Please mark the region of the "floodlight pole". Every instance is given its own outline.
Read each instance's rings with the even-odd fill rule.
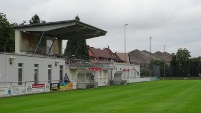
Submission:
[[[124,27],[124,47],[125,59],[125,65],[127,63],[126,56],[126,26],[129,24],[125,24]]]
[[[150,37],[150,62],[149,60],[150,66],[150,78],[151,76],[151,72],[152,74],[151,69],[151,41],[152,37]]]
[[[164,59],[164,80],[165,78],[165,57]],[[165,46],[167,45],[164,45],[164,55],[165,53]]]

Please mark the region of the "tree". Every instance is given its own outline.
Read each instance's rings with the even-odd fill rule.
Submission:
[[[190,58],[188,63],[187,65],[188,69],[187,67],[189,77],[199,77],[200,76],[201,64],[201,57],[197,57],[195,58]]]
[[[162,60],[151,60],[151,64],[153,68],[153,66],[159,66],[160,69],[160,75],[162,77],[164,76],[164,72],[165,72],[165,76],[169,76],[168,72],[169,73],[169,65],[166,64],[165,61]],[[164,68],[165,65],[165,68]],[[164,70],[166,70],[164,71]]]
[[[31,24],[43,23],[47,23],[46,22],[45,20],[41,20],[39,16],[36,14],[29,20],[30,25]],[[26,24],[26,21],[25,22]]]
[[[175,76],[179,75],[178,74],[177,71],[178,73],[177,69],[178,71],[178,65],[177,67],[178,64],[177,59],[175,54],[173,52],[172,56],[172,60],[170,62],[170,68],[171,72],[170,70],[170,75]]]
[[[14,47],[15,49],[14,44],[15,44],[14,41],[14,31],[11,24],[9,23],[6,17],[6,14],[0,12],[0,52],[14,52]]]
[[[25,19],[21,24],[18,25],[25,25],[26,23]]]
[[[185,48],[184,49],[180,48],[180,50],[179,48],[176,54],[176,59],[178,63],[179,67],[179,75],[184,76],[189,76],[188,69],[187,65],[188,67],[188,62],[191,56],[189,51]]]
[[[67,41],[66,48],[64,52],[64,56],[72,57],[73,54],[76,58],[82,59],[89,60],[89,55],[86,42],[86,39],[71,39]],[[80,21],[80,17],[79,19],[78,14],[75,18],[75,20]]]
[[[78,46],[77,41],[78,40],[68,40],[66,44],[66,48],[64,52],[64,56],[72,57],[71,56],[76,54],[74,53],[78,50],[76,50],[77,48],[77,44]]]
[[[180,50],[179,48],[176,54],[177,61],[181,64],[186,63],[184,62],[188,61],[191,56],[189,51],[185,48],[184,49],[180,48]]]
[[[76,21],[80,21],[80,17],[79,19],[78,14],[75,18]]]
[[[66,48],[64,52],[64,56],[68,56],[69,57],[75,56],[77,58],[82,59],[89,60],[89,56],[87,47],[86,42],[86,40],[84,39],[76,40],[70,39],[72,40],[68,40],[67,43]]]
[[[190,75],[190,71],[189,68],[190,70],[190,65],[189,65],[191,62],[190,56],[191,58],[191,56],[189,51],[185,48],[184,49],[180,48],[177,52],[176,55],[172,55],[172,59],[170,63],[171,67],[171,72],[173,76],[184,77],[184,76],[187,77]]]
[[[29,23],[32,24],[40,23],[40,19],[38,15],[36,13],[31,19],[30,21],[29,19]]]

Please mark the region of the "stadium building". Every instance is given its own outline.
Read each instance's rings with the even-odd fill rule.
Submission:
[[[0,86],[7,85],[23,85],[25,89],[24,92],[27,92],[28,87],[36,88],[45,87],[43,91],[49,91],[48,88],[52,86],[52,89],[59,89],[66,84],[61,84],[67,80],[71,84],[67,84],[67,88],[65,90],[81,88],[81,89],[92,88],[96,88],[99,86],[103,86],[111,84],[125,84],[133,82],[140,82],[140,67],[136,65],[125,64],[125,62],[119,58],[117,53],[112,52],[109,47],[102,50],[98,49],[88,46],[89,55],[91,59],[89,60],[78,59],[73,56],[71,57],[67,57],[63,56],[62,49],[62,40],[77,39],[89,39],[97,37],[106,35],[106,31],[79,21],[73,20],[68,20],[66,21],[61,21],[18,26],[14,27],[15,33],[15,53],[0,53]],[[7,90],[4,90],[5,96],[7,91]],[[2,92],[3,88],[4,87],[0,87]],[[9,91],[10,87],[8,86],[7,88]],[[35,92],[39,92],[36,89]]]

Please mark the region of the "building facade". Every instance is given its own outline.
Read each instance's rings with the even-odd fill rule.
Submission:
[[[13,54],[12,53],[8,54],[4,53],[6,54],[0,54],[0,80],[1,84],[7,83],[5,84],[16,84],[20,85],[29,83],[31,84],[48,83],[52,83],[56,82],[63,81],[63,77],[65,72],[65,59],[61,59],[48,57],[40,56],[34,55],[36,56],[31,55]]]

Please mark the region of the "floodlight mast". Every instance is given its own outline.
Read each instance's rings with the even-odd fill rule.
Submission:
[[[150,78],[151,76],[151,72],[152,74],[151,67],[151,41],[152,37],[150,37],[150,62],[149,60],[150,68]]]
[[[125,57],[124,55],[125,59],[125,65],[127,63],[126,54],[126,26],[129,24],[125,24],[124,27],[124,49]]]

